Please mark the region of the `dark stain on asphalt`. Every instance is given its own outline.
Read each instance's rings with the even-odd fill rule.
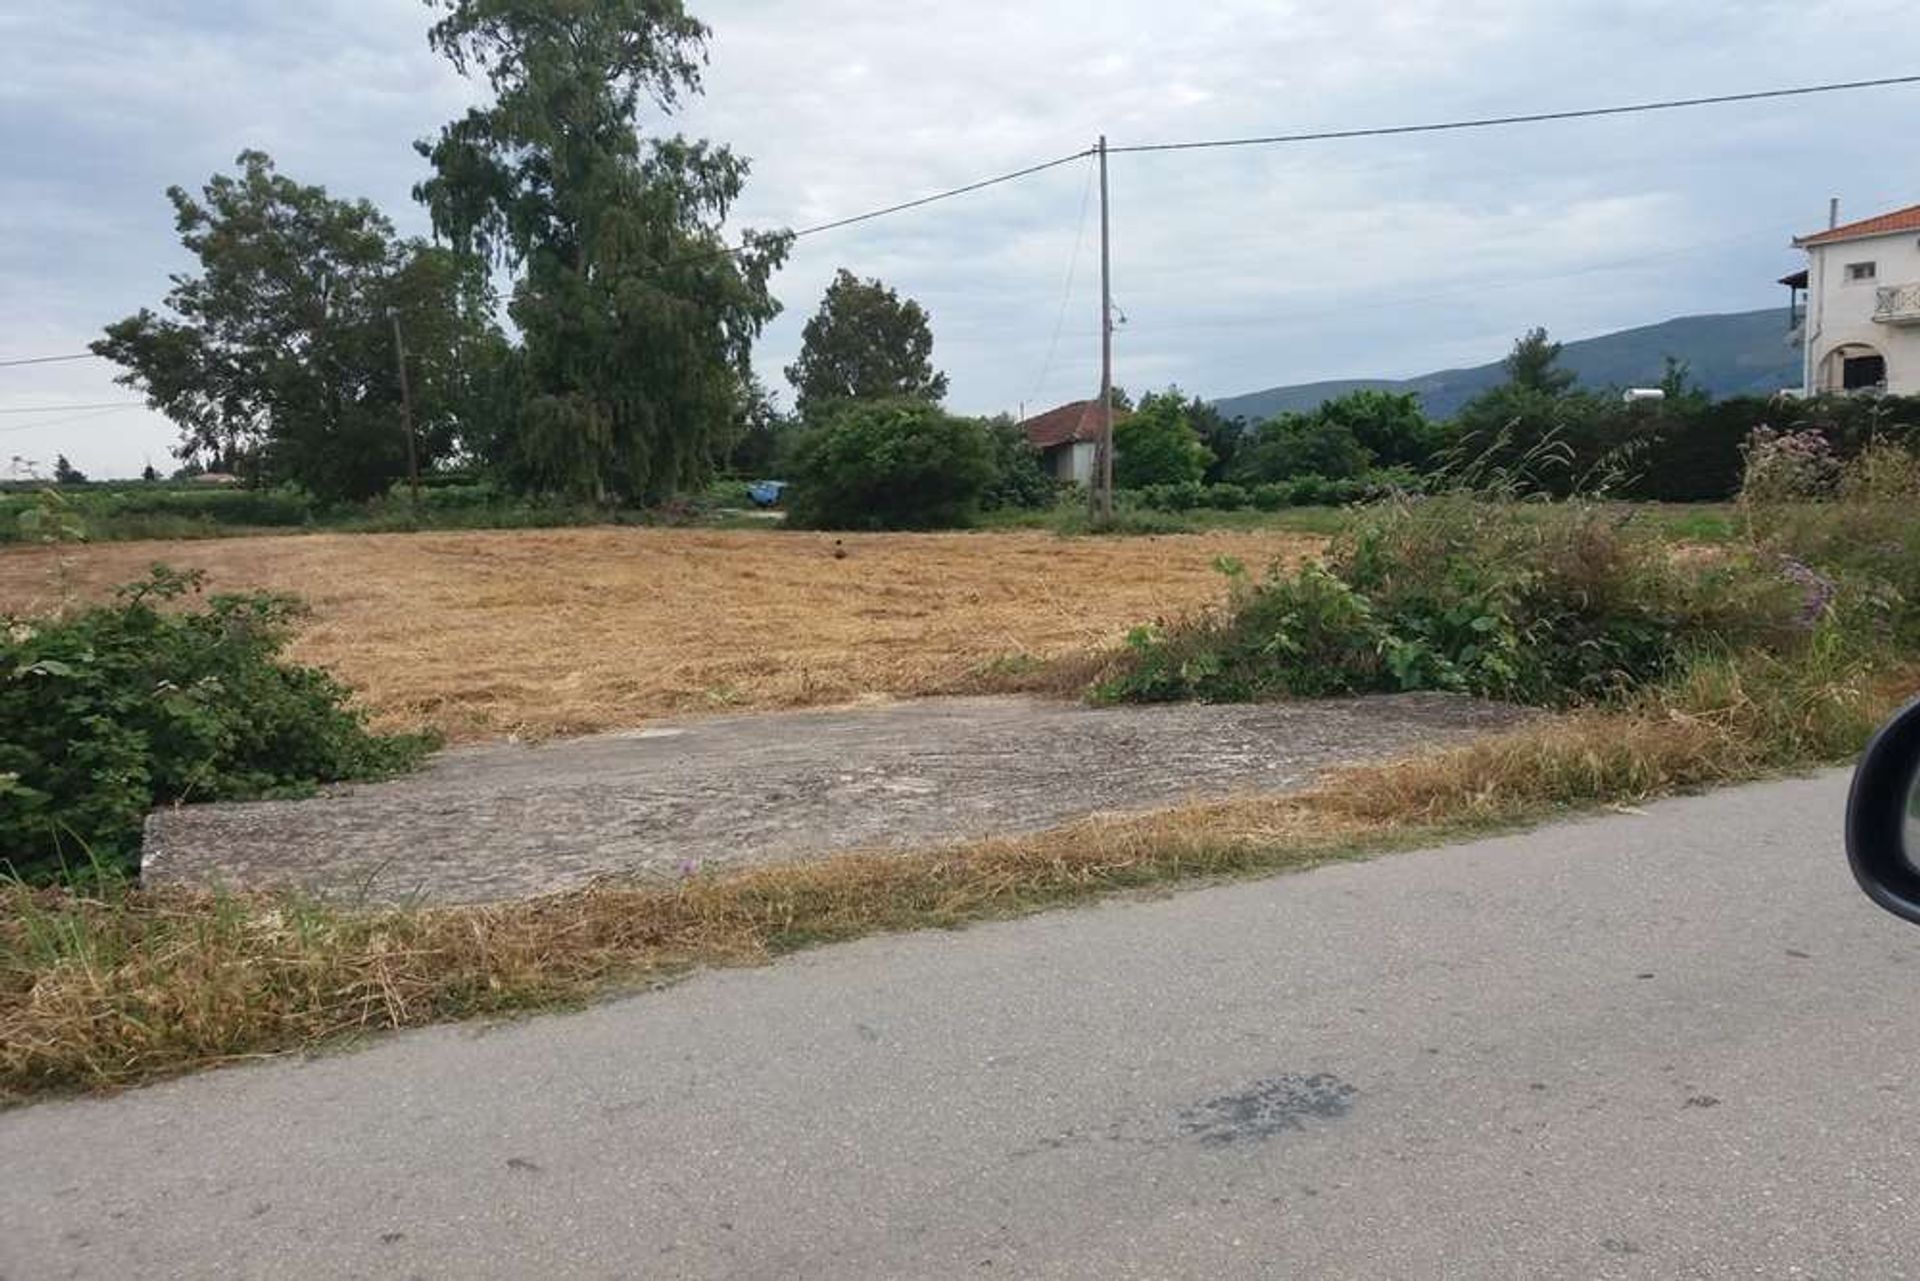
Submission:
[[[542,1167],[533,1161],[519,1157],[514,1157],[507,1160],[506,1165],[508,1169],[524,1172],[533,1173],[541,1173]]]
[[[1684,1107],[1694,1109],[1705,1109],[1720,1106],[1721,1100],[1711,1095],[1702,1094],[1686,1098]]]
[[[1811,954],[1797,949],[1790,949],[1785,950],[1785,955],[1791,958],[1798,959],[1811,959]]]
[[[1259,1081],[1246,1091],[1205,1101],[1180,1112],[1181,1133],[1207,1147],[1223,1147],[1246,1141],[1261,1141],[1304,1129],[1308,1121],[1340,1119],[1350,1113],[1357,1090],[1330,1074],[1287,1075]]]

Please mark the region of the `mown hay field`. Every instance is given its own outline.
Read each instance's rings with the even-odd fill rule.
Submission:
[[[1067,539],[1044,533],[844,536],[792,533],[603,528],[392,535],[319,535],[0,549],[0,614],[40,614],[141,576],[153,562],[208,571],[210,591],[268,589],[296,593],[314,610],[291,649],[294,657],[326,667],[356,688],[382,728],[433,728],[455,741],[505,736],[547,737],[629,728],[666,714],[842,703],[872,696],[910,696],[1045,684],[1041,664],[1115,643],[1133,626],[1218,601],[1225,586],[1213,563],[1228,555],[1254,568],[1311,555],[1320,540],[1277,531],[1227,532],[1147,538]]]

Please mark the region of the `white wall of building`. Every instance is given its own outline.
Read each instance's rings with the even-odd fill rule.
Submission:
[[[1920,325],[1897,326],[1873,320],[1880,289],[1903,285],[1920,286],[1920,233],[1908,232],[1809,247],[1809,295],[1806,328],[1806,388],[1813,393],[1839,390],[1839,367],[1832,354],[1849,345],[1871,347],[1886,359],[1888,393],[1920,396]],[[1850,265],[1873,263],[1873,279],[1849,279]]]
[[[1089,442],[1078,442],[1050,451],[1049,459],[1055,479],[1090,486],[1093,482],[1098,449],[1096,444]]]

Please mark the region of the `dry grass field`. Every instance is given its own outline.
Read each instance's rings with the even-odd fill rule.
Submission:
[[[139,576],[155,561],[207,570],[212,591],[264,588],[297,593],[314,609],[293,647],[294,657],[325,666],[358,689],[382,727],[432,727],[456,741],[509,735],[544,737],[626,728],[667,713],[830,704],[876,695],[912,695],[1017,687],[1040,663],[1113,643],[1132,626],[1220,600],[1224,586],[1212,563],[1227,554],[1255,567],[1312,554],[1319,540],[1278,532],[1226,532],[1153,538],[1065,539],[1042,533],[859,536],[605,528],[398,535],[318,535],[0,550],[0,614],[41,613]]]

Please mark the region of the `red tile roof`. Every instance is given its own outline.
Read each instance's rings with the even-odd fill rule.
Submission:
[[[1099,438],[1102,423],[1098,400],[1085,400],[1067,404],[1025,421],[1021,425],[1033,447],[1043,450],[1078,442],[1096,442]],[[1130,416],[1126,411],[1115,410],[1113,418],[1116,425]]]
[[[1920,204],[1872,218],[1841,225],[1832,229],[1796,239],[1796,246],[1807,247],[1883,235],[1920,231]]]

